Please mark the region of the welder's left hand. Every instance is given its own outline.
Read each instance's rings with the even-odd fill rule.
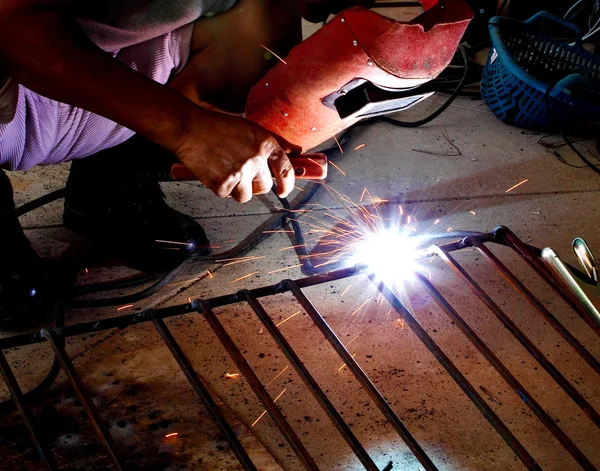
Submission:
[[[345,9],[355,6],[362,6],[367,8],[371,8],[375,2],[375,0],[294,0],[297,7],[302,17],[308,21],[315,23],[325,21],[330,14],[336,14]]]

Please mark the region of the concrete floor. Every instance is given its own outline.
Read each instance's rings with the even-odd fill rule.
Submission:
[[[417,129],[402,129],[379,123],[356,131],[335,162],[347,175],[330,168],[329,186],[359,202],[365,187],[386,206],[401,206],[416,218],[419,232],[454,230],[487,231],[500,224],[509,227],[524,240],[540,247],[552,246],[567,262],[576,263],[569,247],[574,236],[584,237],[592,248],[600,248],[599,212],[600,178],[590,170],[566,166],[537,143],[541,136],[504,125],[491,115],[483,102],[462,98],[431,124]],[[525,468],[410,330],[390,316],[387,304],[378,301],[374,288],[366,278],[356,278],[305,290],[352,353],[438,467],[443,470],[516,470]],[[118,331],[108,331],[68,341],[68,349],[103,412],[112,433],[122,441],[123,454],[133,461],[138,451],[145,453],[145,469],[238,469],[235,460],[150,324]],[[222,321],[273,398],[286,389],[278,404],[322,469],[363,469],[305,388],[253,314],[242,305],[217,310]],[[502,404],[484,398],[541,465],[546,470],[579,469],[576,463],[440,310],[416,285],[410,284],[403,296],[420,322],[477,389],[484,385]],[[438,260],[430,265],[435,283],[596,467],[600,467],[599,430],[497,321]],[[393,460],[394,469],[421,470],[421,466],[391,428],[304,313],[283,324],[282,331],[381,468]],[[251,428],[263,409],[243,379],[225,379],[224,374],[238,371],[200,315],[191,315],[168,322],[195,367],[221,401],[262,469],[301,469],[268,416]],[[303,276],[297,268],[275,273],[269,272],[298,264],[286,234],[274,234],[249,254],[263,258],[214,270],[213,278],[203,277],[208,267],[200,267],[176,280],[178,284],[124,312],[184,303],[190,298],[205,298]],[[456,255],[524,331],[596,409],[600,409],[598,377],[526,303],[519,299],[474,251]],[[245,205],[217,198],[196,183],[173,183],[163,185],[170,203],[197,218],[220,251],[234,246],[274,211],[257,199]],[[22,221],[36,249],[45,256],[59,256],[81,241],[62,227],[60,201],[25,216]],[[505,249],[497,252],[596,357],[600,359],[600,343],[588,327]],[[11,175],[19,204],[62,186],[66,179],[68,164]],[[47,345],[7,352],[22,387],[26,390],[42,378],[51,358]],[[0,450],[15,459],[0,461],[0,469],[35,469],[25,432],[16,435],[0,434]],[[62,375],[50,392],[57,412],[79,420],[81,413]],[[61,431],[54,444],[57,450],[71,439],[101,462],[88,429]],[[288,295],[263,300],[276,323],[301,309]],[[131,272],[130,268],[94,267],[80,277],[82,283],[105,280]],[[68,311],[67,323],[75,323],[124,313],[106,309]],[[427,113],[445,97],[436,97],[401,116],[409,121]],[[63,452],[64,469],[85,469],[86,461],[75,461],[76,453]],[[334,209],[338,204],[321,190],[312,202]],[[14,430],[15,415],[0,420],[1,430]],[[563,148],[560,155],[577,166],[579,162]],[[314,207],[313,216],[326,220],[325,209]],[[528,182],[507,194],[506,190],[526,178]],[[174,431],[180,435],[170,442],[163,436]],[[253,272],[258,273],[237,283],[233,280]],[[9,396],[0,384],[0,400]],[[156,454],[157,463],[146,456]]]

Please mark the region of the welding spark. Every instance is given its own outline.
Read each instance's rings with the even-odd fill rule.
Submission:
[[[287,65],[287,62],[274,52],[272,50],[261,44],[261,48],[262,47],[278,59],[284,64]]]
[[[357,146],[353,149],[356,151],[360,149],[365,147],[367,145],[365,144],[361,144]]]
[[[293,314],[276,325],[276,327],[278,327],[292,318],[296,316],[302,312],[303,311],[297,311],[297,312]]]
[[[358,334],[351,340],[345,345],[348,346],[352,343],[359,337],[360,333]]]
[[[191,243],[187,243],[174,241],[162,240],[155,240],[155,242],[169,244],[177,245],[181,245],[191,247],[195,244]]]
[[[362,202],[367,192],[367,188],[365,187],[363,190],[362,195],[361,193],[361,197],[359,201],[360,202]]]
[[[354,251],[349,260],[355,264],[368,266],[368,271],[374,274],[379,280],[392,285],[400,283],[409,278],[420,269],[416,261],[422,255],[418,248],[421,238],[411,234],[406,230],[392,227],[367,232],[361,236],[360,240],[354,244]]]
[[[404,214],[404,211],[401,205],[397,206],[399,207],[399,211],[401,216],[405,215]]]
[[[224,376],[227,379],[236,379],[240,377],[240,373],[225,373]]]
[[[434,225],[436,225],[440,223],[440,219],[436,219],[434,222]]]
[[[117,307],[117,311],[120,311],[134,307],[134,304],[130,304],[122,306],[118,308]]]
[[[474,211],[469,211],[472,215],[476,215],[476,212]]]
[[[372,296],[371,296],[352,313],[352,317],[353,316],[365,306],[372,298]]]
[[[289,368],[289,365],[288,365],[270,381],[267,385],[268,386],[274,382],[278,378]]]
[[[508,193],[520,186],[528,182],[529,181],[528,178],[527,178],[513,186],[507,190],[506,191],[505,193]]]
[[[267,410],[264,410],[262,413],[255,421],[251,426],[252,427],[254,427],[262,418],[267,412]],[[284,388],[282,392],[273,400],[273,402],[277,402],[278,399],[284,394],[287,389],[288,388]]]
[[[344,291],[341,295],[342,298],[349,290],[352,286],[352,284],[350,284]]]
[[[170,433],[166,435],[165,434],[165,438],[177,437],[179,435],[178,432],[172,432],[174,433]]]
[[[340,368],[339,366],[338,371],[341,371],[346,365],[346,363],[344,363]],[[356,354],[355,352],[352,356],[353,359],[356,355]]]
[[[451,232],[453,229],[454,228],[450,227],[447,229],[447,232]]]
[[[257,272],[250,273],[229,282],[231,284],[238,282],[250,277],[259,273],[261,271],[255,271]]]
[[[275,270],[268,272],[268,274],[272,274],[280,272],[289,270],[295,268],[302,267],[302,264],[297,264],[292,266],[291,266]]]
[[[344,176],[346,176],[346,173],[339,168],[334,162],[330,161],[329,160],[329,164],[330,164]]]
[[[207,273],[208,277],[212,279],[213,277],[214,279],[214,277],[210,270],[207,270]]]
[[[344,155],[344,152],[340,143],[334,134],[333,136],[332,136],[336,143],[342,155],[343,153]]]

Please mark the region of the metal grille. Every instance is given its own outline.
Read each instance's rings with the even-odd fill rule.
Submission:
[[[180,305],[60,328],[44,329],[38,333],[20,335],[0,340],[0,370],[42,461],[49,470],[58,469],[48,446],[37,429],[35,419],[2,350],[48,341],[52,347],[56,359],[72,384],[87,414],[116,469],[124,469],[116,446],[81,377],[64,347],[66,338],[109,329],[122,328],[148,322],[152,323],[212,418],[223,434],[244,470],[252,470],[256,468],[206,387],[163,320],[195,312],[204,317],[253,390],[305,469],[318,470],[318,466],[213,311],[215,308],[245,302],[252,309],[341,435],[366,469],[374,471],[379,469],[370,456],[277,327],[260,302],[262,298],[288,292],[293,295],[417,459],[425,470],[437,470],[436,466],[411,433],[376,386],[353,357],[302,289],[354,276],[368,276],[400,318],[406,323],[528,469],[541,469],[534,458],[514,435],[391,289],[357,266],[293,281],[286,280],[274,285]],[[503,275],[510,283],[562,337],[569,345],[596,373],[600,375],[600,363],[485,245],[492,243],[508,246],[548,284],[600,336],[600,321],[597,312],[565,286],[564,282],[540,257],[538,251],[521,241],[508,229],[500,227],[492,233],[466,238],[459,242],[434,247],[434,252],[459,275],[463,282],[590,419],[600,428],[600,415],[519,328],[502,309],[453,257],[453,252],[469,247],[476,248],[490,265]],[[591,470],[595,467],[475,332],[427,277],[415,274],[423,288],[544,425],[582,468]],[[392,469],[391,463],[384,469]]]

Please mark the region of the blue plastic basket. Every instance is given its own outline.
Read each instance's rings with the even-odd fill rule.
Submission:
[[[583,133],[592,128],[598,129],[600,118],[600,58],[584,49],[579,30],[576,26],[546,12],[540,12],[524,22],[504,17],[493,17],[489,24],[492,46],[483,74],[481,85],[482,97],[494,114],[506,123],[546,132],[555,132],[559,128],[566,132],[577,134]],[[558,26],[569,31],[572,39],[566,42],[544,33],[549,29],[556,30]]]

